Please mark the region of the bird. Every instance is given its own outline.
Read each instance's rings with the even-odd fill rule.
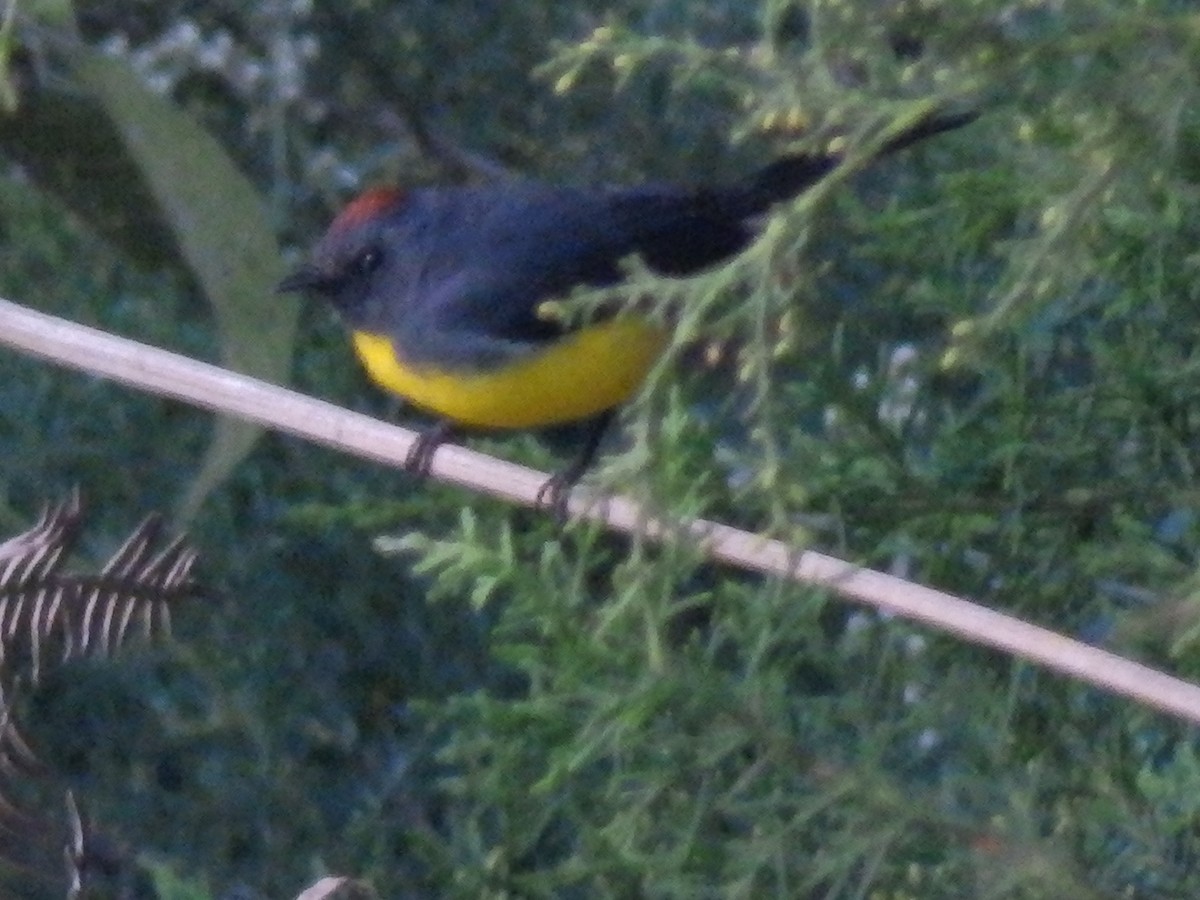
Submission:
[[[536,500],[565,517],[570,491],[591,465],[615,413],[637,390],[670,341],[667,327],[635,315],[616,315],[573,326],[545,314],[546,304],[580,287],[609,287],[623,281],[626,260],[636,255],[651,272],[675,279],[697,274],[737,255],[758,236],[762,217],[776,204],[804,193],[843,161],[844,149],[788,153],[740,180],[712,187],[653,182],[624,186],[575,186],[520,179],[480,185],[370,188],[343,207],[300,265],[279,281],[276,291],[319,296],[330,302],[350,332],[354,349],[370,380],[436,418],[417,438],[403,464],[412,473],[427,474],[437,447],[464,431],[505,431],[579,426],[582,439],[576,458],[542,484]],[[884,156],[974,121],[976,112],[932,112],[885,143],[878,154]]]

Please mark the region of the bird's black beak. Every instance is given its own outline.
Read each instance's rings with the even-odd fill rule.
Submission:
[[[275,293],[280,294],[313,291],[319,291],[328,284],[328,278],[311,265],[305,265],[286,275],[275,287]]]

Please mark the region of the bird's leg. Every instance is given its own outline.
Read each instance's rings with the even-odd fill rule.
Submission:
[[[417,439],[412,445],[403,463],[403,469],[415,475],[423,477],[429,474],[434,454],[441,445],[451,439],[455,432],[455,425],[447,420],[442,420],[419,433]]]
[[[536,501],[538,507],[550,510],[561,521],[565,521],[567,517],[570,492],[594,461],[601,442],[614,417],[614,411],[610,410],[595,417],[587,423],[583,446],[573,461],[547,479],[537,492]]]

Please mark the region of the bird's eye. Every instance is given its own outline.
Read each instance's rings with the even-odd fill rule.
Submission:
[[[368,275],[378,268],[381,263],[383,258],[382,253],[378,248],[369,248],[357,256],[353,262],[353,269],[355,273],[360,276],[364,276]]]

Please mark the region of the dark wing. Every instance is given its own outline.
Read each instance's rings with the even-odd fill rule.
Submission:
[[[821,179],[841,161],[841,152],[786,155],[738,183],[710,189],[654,184],[624,188],[574,188],[522,182],[486,187],[414,192],[404,216],[421,227],[422,233],[408,233],[404,243],[417,253],[419,274],[406,288],[409,301],[389,329],[408,357],[444,361],[484,362],[519,354],[561,335],[559,327],[538,317],[539,304],[581,286],[605,287],[621,279],[621,261],[636,253],[652,269],[668,276],[686,276],[712,266],[743,250],[755,236],[754,219],[776,202],[796,196]],[[972,122],[973,113],[929,117],[882,147],[884,156],[931,136]]]
[[[559,327],[538,317],[538,306],[547,299],[564,296],[578,286],[606,287],[621,280],[621,261],[637,253],[649,267],[665,275],[680,276],[697,272],[738,252],[748,244],[754,233],[742,214],[734,215],[722,208],[721,195],[711,191],[653,185],[621,189],[556,188],[532,183],[435,193],[417,201],[426,205],[421,218],[439,223],[423,254],[422,283],[414,286],[429,314],[436,314],[436,329],[424,328],[424,333],[464,327],[515,343],[535,344],[559,336]],[[421,322],[409,310],[404,322]],[[407,346],[411,336],[399,335]]]

